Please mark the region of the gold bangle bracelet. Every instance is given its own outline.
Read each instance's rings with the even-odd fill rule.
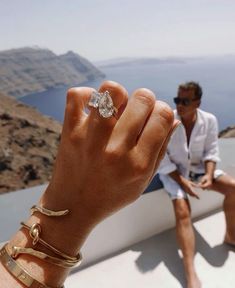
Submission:
[[[33,205],[30,210],[31,211],[31,215],[36,212],[38,212],[44,215],[51,217],[58,217],[67,215],[69,212],[69,210],[68,209],[59,211],[55,211],[47,209],[43,207],[35,205]]]
[[[23,222],[21,222],[21,225],[29,231],[29,234],[30,236],[33,240],[33,245],[36,245],[38,242],[47,248],[52,251],[56,254],[62,257],[67,260],[75,262],[81,262],[82,258],[82,254],[79,252],[77,256],[73,257],[64,253],[60,251],[56,248],[51,245],[42,239],[40,238],[41,228],[40,224],[38,223],[33,224],[31,227],[26,224]]]
[[[14,246],[10,249],[12,250],[11,255],[12,258],[15,259],[21,254],[27,254],[43,260],[52,264],[65,268],[72,268],[70,267],[78,266],[81,262],[80,260],[78,261],[63,260],[59,258],[48,255],[40,251],[30,248],[25,248]]]
[[[23,268],[10,256],[7,250],[7,245],[5,245],[0,251],[0,260],[3,265],[7,271],[19,281],[27,287],[30,288],[53,288],[48,286],[47,285],[40,282],[35,279]],[[61,287],[64,288],[64,287],[65,286]]]

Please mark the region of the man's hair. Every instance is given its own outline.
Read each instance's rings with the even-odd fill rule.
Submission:
[[[199,99],[200,100],[202,96],[203,92],[201,87],[198,82],[189,81],[191,82],[187,82],[179,85],[178,90],[178,95],[181,89],[182,90],[193,90],[195,95],[196,99]]]

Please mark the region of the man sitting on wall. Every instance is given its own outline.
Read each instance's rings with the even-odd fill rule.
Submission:
[[[194,265],[195,243],[195,237],[190,215],[190,205],[188,195],[199,198],[193,187],[198,187],[205,189],[213,190],[221,193],[225,196],[223,206],[226,219],[226,226],[225,242],[229,244],[235,245],[235,179],[216,168],[216,164],[219,160],[218,145],[218,129],[217,120],[215,116],[199,109],[202,95],[202,90],[199,84],[194,82],[189,82],[179,86],[178,90],[178,94],[174,101],[176,105],[175,118],[180,119],[182,123],[177,129],[173,135],[168,145],[167,152],[158,170],[160,178],[163,183],[165,189],[169,194],[172,200],[176,219],[176,231],[179,244],[182,251],[184,265],[188,288],[197,288],[202,286],[196,272]]]

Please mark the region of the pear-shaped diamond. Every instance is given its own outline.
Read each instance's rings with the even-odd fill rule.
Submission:
[[[88,105],[94,107],[94,108],[98,108],[100,99],[101,97],[101,93],[96,92],[98,91],[93,91],[90,98]]]
[[[114,112],[113,102],[111,97],[108,91],[99,94],[101,95],[99,102],[99,111],[100,115],[104,117],[104,118],[108,118],[112,116]]]

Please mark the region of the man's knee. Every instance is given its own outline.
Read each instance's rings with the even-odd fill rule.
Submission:
[[[232,196],[234,195],[235,197],[235,179],[231,177],[230,179],[229,179],[225,182],[223,191],[226,197],[227,196]]]
[[[235,178],[234,178],[229,175],[225,174],[215,179],[212,185],[212,190],[222,193],[225,197],[229,197],[234,195],[235,197]]]
[[[233,178],[231,178],[228,184],[228,194],[233,194],[235,197],[235,179]]]
[[[191,216],[189,203],[184,199],[179,199],[181,200],[176,200],[174,204],[175,213],[176,221],[186,221],[190,220]]]

